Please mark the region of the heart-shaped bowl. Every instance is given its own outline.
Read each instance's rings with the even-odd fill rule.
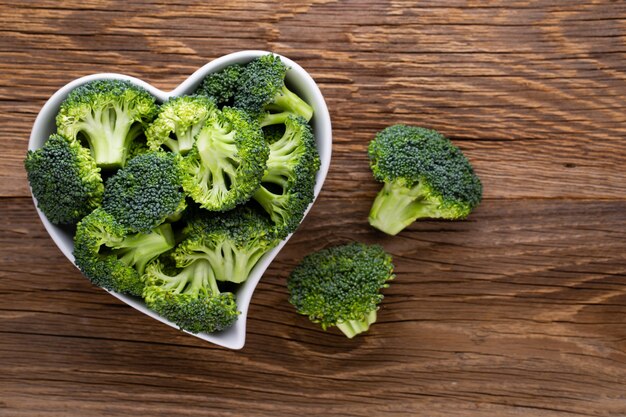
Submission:
[[[28,149],[33,150],[40,148],[51,134],[56,131],[55,119],[61,104],[71,90],[90,81],[105,79],[118,79],[127,80],[149,91],[161,103],[172,97],[193,93],[205,76],[233,64],[242,64],[247,63],[260,56],[271,53],[266,51],[250,50],[238,52],[223,56],[201,67],[175,89],[169,92],[165,92],[137,78],[115,73],[100,73],[78,78],[58,90],[44,105],[36,118],[31,134]],[[286,85],[314,108],[314,114],[311,121],[321,162],[320,168],[317,174],[314,194],[317,199],[327,174],[331,159],[332,133],[330,117],[324,98],[312,77],[300,66],[292,60],[279,55],[281,59],[289,69],[286,76]],[[241,315],[232,327],[219,333],[201,333],[193,335],[204,340],[232,349],[241,349],[245,343],[247,314],[252,295],[260,279],[272,261],[289,239],[290,235],[258,261],[247,281],[240,285],[236,293],[237,302]],[[37,208],[41,220],[52,239],[67,258],[74,263],[73,250],[73,233],[70,229],[52,224],[41,211]],[[141,299],[110,291],[112,295],[141,312],[172,327],[178,327],[146,307]],[[311,208],[312,202],[306,211],[305,216]]]

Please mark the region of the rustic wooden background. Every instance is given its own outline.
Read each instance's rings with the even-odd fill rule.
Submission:
[[[0,178],[0,416],[384,416],[626,416],[626,34],[626,4],[622,1],[423,1],[379,0],[251,2],[233,1],[46,1],[0,0],[0,122],[2,137]],[[289,56],[311,72],[326,97],[334,123],[334,154],[328,180],[312,212],[261,281],[251,305],[247,345],[240,351],[226,350],[173,330],[129,308],[93,286],[62,256],[39,222],[31,202],[22,164],[30,129],[40,107],[55,90],[76,77],[96,72],[119,72],[142,78],[165,90],[173,88],[198,67],[221,55],[243,49],[267,49]],[[484,183],[485,200],[466,222],[422,221],[393,238],[383,236],[367,226],[368,208],[379,187],[369,173],[365,149],[375,132],[397,121],[436,128],[450,137],[469,155]],[[305,252],[352,240],[381,243],[395,258],[398,278],[387,291],[378,322],[367,335],[350,341],[335,331],[325,333],[294,312],[287,300],[285,278]]]

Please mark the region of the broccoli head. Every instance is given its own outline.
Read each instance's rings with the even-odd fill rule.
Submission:
[[[266,216],[252,208],[243,206],[217,216],[200,209],[195,215],[191,215],[184,233],[186,239],[179,243],[173,254],[178,267],[184,267],[201,259],[207,261],[216,280],[241,283],[247,280],[253,268],[261,257],[276,245],[278,241]]]
[[[165,318],[175,323],[182,329],[192,333],[205,332],[214,332],[227,329],[235,322],[239,314],[234,294],[227,292],[220,292],[215,277],[213,270],[208,261],[201,259],[195,261],[180,269],[176,268],[172,262],[162,261],[160,259],[149,264],[143,277],[145,284],[143,296],[147,306]]]
[[[133,231],[146,233],[163,222],[170,216],[175,215],[183,210],[186,204],[184,194],[182,190],[182,172],[180,166],[180,158],[175,154],[159,151],[152,151],[133,158],[127,165],[107,180],[104,193],[103,208],[109,213],[115,217],[118,222]]]
[[[372,226],[390,235],[394,235],[419,218],[463,219],[481,202],[482,186],[470,163],[460,150],[441,134],[433,130],[402,125],[394,125],[379,132],[369,146],[370,165],[376,180],[385,183],[374,202],[368,219]]]
[[[288,69],[277,55],[267,54],[252,61],[245,66],[238,81],[238,87],[234,97],[234,106],[242,109],[259,118],[261,126],[284,123],[291,114],[310,120],[313,114],[313,109],[296,94],[289,90],[285,84],[285,79]]]
[[[200,86],[196,91],[196,94],[205,95],[215,102],[219,106],[232,105],[236,90],[237,90],[240,77],[244,67],[238,64],[233,64],[215,73],[209,74],[203,81]]]
[[[191,150],[196,136],[215,108],[213,101],[205,96],[182,96],[170,99],[160,107],[159,113],[156,119],[146,130],[146,136],[148,145],[152,150],[157,150],[164,146],[173,152],[184,154]]]
[[[270,216],[275,225],[279,237],[283,238],[297,229],[307,208],[314,198],[315,176],[320,166],[320,162],[314,137],[310,127],[304,118],[293,116],[286,118],[284,133],[279,137],[272,132],[272,136],[266,135],[271,140],[266,172],[261,181],[261,185],[255,192],[253,197]]]
[[[40,150],[28,151],[25,161],[25,166],[33,194],[37,200],[38,206],[51,222],[57,224],[74,224],[101,204],[104,189],[100,171],[88,150],[84,148],[76,141],[69,140],[59,135],[51,135]]]
[[[141,277],[148,263],[163,253],[172,249],[175,244],[173,231],[170,224],[164,224],[155,228],[148,233],[132,233],[101,208],[98,208],[79,222],[74,240],[74,255],[76,264],[86,277],[93,283],[106,289],[138,296],[142,296],[143,284]]]
[[[193,148],[183,159],[182,165],[183,173],[183,187],[187,194],[203,208],[213,211],[225,211],[247,201],[258,187],[265,170],[269,149],[257,124],[251,121],[244,112],[230,108],[226,108],[214,111],[198,134]]]
[[[392,259],[379,245],[351,244],[332,247],[308,255],[293,271],[288,280],[289,300],[300,314],[307,315],[311,321],[320,324],[325,331],[329,326],[336,326],[349,338],[368,330],[370,325],[376,321],[378,305],[383,299],[380,289],[388,287],[388,281],[394,278]]]
[[[84,140],[89,146],[97,165],[104,168],[117,168],[125,165],[132,142],[143,133],[143,127],[154,119],[158,109],[153,96],[144,89],[124,80],[96,80],[80,86],[70,92],[68,96],[62,104],[56,119],[58,132],[70,139]]]

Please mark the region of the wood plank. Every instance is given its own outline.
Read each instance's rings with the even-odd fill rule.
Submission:
[[[251,304],[247,346],[240,352],[224,350],[169,328],[132,310],[89,284],[59,252],[40,225],[28,199],[4,199],[0,211],[0,300],[0,416],[130,415],[294,415],[306,410],[307,415],[416,415],[426,409],[430,416],[470,415],[475,416],[617,416],[626,414],[626,292],[626,201],[486,200],[466,222],[422,221],[395,238],[384,237],[366,225],[367,206],[328,196],[320,199],[301,228],[272,265],[260,283]],[[378,321],[367,335],[349,341],[335,330],[325,333],[288,305],[285,280],[290,270],[307,252],[351,240],[380,243],[394,256],[397,278],[387,290]]]
[[[626,94],[624,70],[624,5],[618,2],[569,2],[564,6],[547,2],[507,2],[507,9],[421,3],[348,1],[340,2],[285,2],[276,8],[262,2],[251,2],[248,13],[236,13],[239,2],[200,2],[190,6],[182,4],[115,2],[104,7],[98,2],[71,2],[57,8],[57,2],[38,2],[37,6],[11,1],[0,4],[0,120],[6,136],[11,138],[0,162],[0,196],[24,196],[29,195],[22,164],[30,129],[39,108],[55,90],[77,76],[106,71],[127,73],[149,81],[164,89],[171,89],[200,66],[214,58],[234,50],[260,48],[281,52],[302,64],[317,80],[329,104],[335,128],[335,171],[342,176],[331,178],[330,189],[341,193],[359,187],[368,176],[362,153],[374,133],[390,124],[401,122],[437,128],[464,146],[485,181],[487,198],[623,198],[626,190],[625,150],[626,118],[623,99]],[[334,186],[348,172],[359,181],[344,181],[341,190]]]

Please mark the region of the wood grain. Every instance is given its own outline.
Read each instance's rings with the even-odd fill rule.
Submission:
[[[626,3],[615,1],[527,1],[489,2],[376,0],[252,2],[114,1],[5,1],[0,2],[0,121],[5,145],[0,162],[0,416],[292,416],[438,416],[507,417],[626,416],[626,111]],[[165,90],[173,88],[197,68],[218,56],[241,49],[270,49],[295,59],[314,76],[328,101],[334,128],[333,162],[323,192],[304,224],[267,271],[251,302],[247,344],[242,351],[228,351],[183,334],[138,313],[92,285],[62,256],[39,222],[30,199],[22,163],[33,120],[47,98],[71,79],[95,72],[119,72],[142,78]],[[379,185],[372,180],[365,153],[368,141],[384,126],[401,122],[436,128],[452,138],[470,157],[485,185],[485,200],[466,222],[421,221],[392,239],[367,226],[367,212]],[[379,319],[368,334],[350,341],[333,329],[326,333],[295,312],[287,301],[285,278],[306,252],[352,240],[381,244],[393,255],[398,277],[386,292]]]

